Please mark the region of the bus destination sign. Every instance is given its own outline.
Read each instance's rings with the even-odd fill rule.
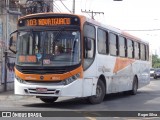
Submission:
[[[27,22],[26,25],[29,26],[43,26],[58,25],[70,25],[71,21],[70,18],[44,18],[42,19],[29,19],[25,22]]]
[[[78,18],[63,17],[55,17],[51,18],[53,17],[50,18],[46,17],[48,18],[43,17],[45,18],[32,18],[20,19],[18,23],[19,28],[20,27],[25,26],[29,26],[27,27],[32,26],[48,26],[63,25],[79,25],[79,21]]]

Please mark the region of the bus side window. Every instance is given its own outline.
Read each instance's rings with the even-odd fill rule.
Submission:
[[[128,57],[128,55],[127,48],[128,50],[127,45],[127,39],[125,37],[125,57]]]
[[[140,43],[138,43],[139,51],[139,59],[141,59],[141,47]]]
[[[132,40],[132,58],[135,58],[135,51],[134,42]]]
[[[108,39],[108,33],[103,30],[99,29],[98,30],[98,52],[101,54],[108,54],[108,42],[107,37]]]
[[[125,51],[126,48],[125,43],[125,38],[121,36],[119,36],[119,53],[120,57],[125,57],[126,56]]]
[[[139,59],[139,46],[137,42],[134,42],[134,46],[135,52],[134,50],[135,59]]]
[[[146,60],[149,61],[149,46],[147,45],[145,45],[146,49]]]
[[[141,60],[145,60],[145,45],[143,44],[141,44]]]
[[[117,49],[118,45],[117,35],[112,33],[109,33],[109,51],[111,55],[117,56],[118,54],[118,47]]]
[[[133,44],[132,40],[128,39],[127,40],[127,50],[128,56],[129,58],[133,58]]]

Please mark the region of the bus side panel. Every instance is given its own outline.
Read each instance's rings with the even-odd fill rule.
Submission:
[[[138,60],[133,64],[132,70],[133,68],[133,73],[137,75],[138,79],[138,88],[140,88],[144,86],[149,84],[150,82],[150,63],[148,61],[144,61]]]
[[[84,98],[86,96],[91,96],[96,94],[96,87],[98,79],[97,74],[97,57],[95,57],[95,59],[91,66],[86,70],[85,69],[83,76],[84,74],[83,85],[83,94]]]
[[[101,75],[105,76],[106,84],[107,88],[106,86],[106,93],[111,93],[116,92],[120,89],[118,87],[119,85],[118,81],[119,82],[116,78],[115,80],[115,76],[113,76],[113,71],[115,64],[116,58],[112,56],[105,55],[99,54],[97,54],[97,59],[98,57],[97,62],[97,77],[99,77]]]

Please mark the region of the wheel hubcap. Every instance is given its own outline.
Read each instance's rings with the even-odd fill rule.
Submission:
[[[98,85],[96,91],[96,97],[99,98],[101,96],[102,92],[102,88]]]

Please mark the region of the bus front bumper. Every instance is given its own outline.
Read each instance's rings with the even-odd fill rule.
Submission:
[[[83,85],[82,81],[84,80],[76,80],[73,82],[67,85],[56,85],[44,83],[43,85],[43,83],[39,84],[38,83],[36,84],[28,84],[20,83],[15,77],[14,89],[15,94],[20,95],[25,95],[42,96],[52,96],[59,97],[63,96],[70,97],[83,97],[82,92],[82,83]]]

